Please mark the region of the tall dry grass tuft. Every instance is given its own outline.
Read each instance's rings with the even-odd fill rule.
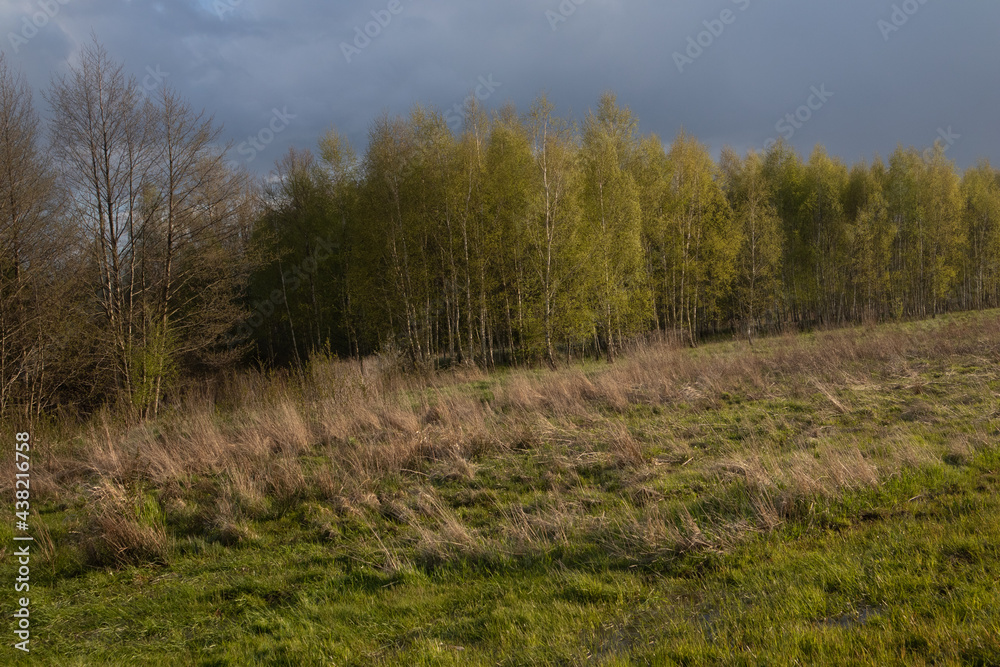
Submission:
[[[86,507],[86,516],[82,530],[82,547],[88,563],[97,566],[120,566],[153,562],[167,562],[168,542],[163,511],[152,496],[139,492],[132,492],[116,482],[106,481],[91,491]]]
[[[815,503],[828,501],[848,491],[874,487],[881,483],[887,474],[898,471],[898,467],[886,462],[883,472],[870,457],[866,457],[858,444],[842,440],[835,443],[830,442],[819,445],[811,452],[799,451],[785,457],[758,451],[752,451],[734,455],[722,460],[714,466],[714,473],[721,483],[722,488],[730,488],[733,481],[740,482],[742,488],[735,496],[725,499],[724,503],[737,503],[736,507],[723,507],[727,514],[749,514],[755,527],[766,530],[772,530],[789,519],[802,518],[815,508]]]
[[[236,514],[243,517],[255,519],[264,517],[269,510],[269,501],[267,481],[259,479],[262,475],[247,466],[234,466],[220,482],[219,498],[224,500],[226,513],[231,515]]]
[[[625,424],[619,421],[615,421],[610,423],[601,436],[606,442],[609,450],[614,457],[617,464],[632,467],[638,467],[646,464],[646,456],[641,445],[630,432]]]
[[[585,523],[586,512],[579,502],[565,500],[559,492],[550,495],[545,503],[528,508],[516,503],[498,510],[503,519],[497,541],[503,545],[503,552],[518,557],[532,557],[551,553],[553,549],[570,548],[573,538],[587,530]]]
[[[216,539],[224,545],[233,546],[254,541],[258,538],[247,516],[233,502],[230,497],[222,495],[216,498],[215,505],[205,517],[205,526],[209,536]]]
[[[268,496],[278,502],[289,506],[306,498],[310,487],[300,458],[285,454],[269,462],[265,479]]]
[[[415,550],[419,561],[423,564],[431,567],[454,561],[460,558],[478,558],[489,554],[484,542],[475,532],[464,525],[452,509],[432,491],[425,491],[416,496],[414,511],[408,516],[409,526],[415,535]]]
[[[600,518],[591,528],[594,538],[612,557],[633,563],[650,564],[673,560],[684,554],[704,551],[719,552],[730,548],[735,540],[730,529],[720,526],[709,532],[701,526],[685,507],[668,512],[660,503],[642,508],[630,508],[611,518]]]
[[[259,406],[255,410],[246,412],[242,417],[241,431],[250,431],[269,441],[273,453],[285,456],[293,456],[305,452],[316,440],[303,412],[304,406],[294,403],[290,397],[285,396],[280,398],[276,404]]]

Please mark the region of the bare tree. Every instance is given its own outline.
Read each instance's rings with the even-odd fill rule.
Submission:
[[[109,363],[117,386],[130,397],[133,390],[133,363],[143,324],[139,307],[149,286],[144,276],[141,253],[147,219],[153,208],[141,204],[161,150],[156,140],[152,105],[141,95],[133,77],[127,76],[121,63],[114,62],[96,39],[82,53],[68,75],[53,81],[48,97],[53,110],[52,153],[58,162],[63,179],[73,197],[77,214],[92,242],[93,257],[98,269],[99,287],[96,291],[110,343]]]
[[[136,375],[142,379],[143,407],[155,414],[159,407],[165,378],[181,357],[201,354],[213,346],[239,315],[234,299],[246,272],[239,269],[242,250],[238,247],[242,227],[248,224],[249,184],[244,175],[231,172],[223,161],[228,147],[217,144],[221,130],[204,111],[196,112],[172,88],[162,88],[153,110],[157,158],[150,176],[146,204],[149,211],[143,240],[143,288],[150,290],[144,303],[144,331],[142,367]]]
[[[44,407],[50,404],[60,385],[69,378],[58,370],[61,324],[69,321],[73,309],[63,298],[72,284],[71,254],[74,241],[60,221],[60,201],[50,164],[38,151],[39,121],[33,106],[30,88],[22,75],[11,70],[4,56],[0,52],[0,415],[16,405],[27,415],[39,415]]]

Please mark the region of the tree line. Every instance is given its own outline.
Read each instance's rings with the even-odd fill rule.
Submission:
[[[793,326],[828,326],[930,316],[952,310],[997,307],[1000,282],[1000,174],[984,161],[960,175],[940,143],[925,152],[899,147],[888,159],[847,165],[818,146],[805,161],[785,143],[741,156],[727,147],[716,162],[707,147],[682,131],[667,145],[656,135],[641,136],[635,116],[608,92],[579,125],[554,115],[552,104],[542,96],[523,115],[510,105],[490,113],[470,102],[462,132],[452,133],[440,113],[418,106],[405,117],[380,116],[372,123],[364,155],[355,154],[343,136],[332,130],[319,140],[317,153],[292,150],[278,163],[255,234],[273,257],[251,280],[249,305],[256,308],[256,327],[245,327],[240,339],[253,340],[264,358],[293,364],[320,352],[359,356],[394,345],[414,364],[556,363],[564,355],[592,354],[612,360],[627,342],[643,336],[672,336],[694,345],[704,336],[725,331],[748,337]]]
[[[186,382],[252,363],[303,368],[315,355],[357,356],[395,350],[415,367],[559,362],[588,354],[613,360],[629,342],[645,337],[673,337],[693,345],[706,335],[726,333],[749,337],[786,328],[923,317],[954,310],[997,307],[1000,294],[1000,174],[985,161],[959,174],[940,143],[924,153],[900,147],[888,159],[847,165],[818,146],[805,161],[785,143],[741,156],[727,147],[716,161],[707,147],[682,131],[669,143],[639,132],[637,118],[608,92],[581,122],[559,117],[544,96],[523,112],[509,105],[491,112],[469,99],[463,129],[453,132],[441,112],[418,106],[404,116],[381,115],[373,121],[361,155],[334,129],[320,138],[315,151],[292,149],[276,163],[272,176],[258,181],[227,163],[220,126],[165,85],[148,95],[96,41],[44,92],[52,120],[43,128],[24,78],[0,58],[0,413],[35,415],[87,411],[112,402],[145,415],[155,414],[166,396]]]

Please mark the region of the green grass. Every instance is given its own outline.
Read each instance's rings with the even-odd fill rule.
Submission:
[[[89,516],[85,492],[49,498],[42,516],[56,549],[32,566],[32,663],[59,665],[578,665],[802,665],[807,664],[1000,665],[1000,358],[997,341],[973,327],[964,346],[937,354],[932,345],[879,359],[880,352],[747,381],[694,385],[677,401],[630,400],[623,408],[596,400],[590,411],[541,413],[533,440],[476,455],[432,458],[364,480],[334,499],[314,492],[269,497],[236,510],[237,530],[206,527],[224,476],[192,476],[168,488],[145,488],[136,507],[138,523],[163,525],[170,537],[165,562],[98,568],[86,557],[79,532]],[[774,338],[751,351],[735,343],[717,343],[683,354],[702,364],[760,354],[778,364],[790,341]],[[955,338],[955,318],[879,329],[891,342],[921,335]],[[490,402],[519,371],[450,388]],[[833,340],[816,333],[795,342],[807,355]],[[613,439],[635,440],[642,454],[630,459]],[[324,465],[321,453],[300,456],[306,470]],[[590,364],[587,377],[598,378],[610,368]],[[1,662],[28,661],[6,648]],[[0,541],[10,545],[10,521],[5,521]]]

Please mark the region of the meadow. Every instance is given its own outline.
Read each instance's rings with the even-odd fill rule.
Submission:
[[[107,411],[77,425],[53,421],[33,434],[32,654],[5,648],[3,662],[61,665],[579,665],[823,664],[990,665],[1000,661],[1000,312],[988,310],[919,321],[703,344],[695,349],[656,341],[633,346],[613,363],[582,361],[556,369],[452,370],[413,374],[387,354],[357,362],[314,357],[302,375],[244,372],[196,388],[154,418],[124,421]],[[13,581],[13,504],[6,504],[0,534],[3,569]],[[13,448],[3,450],[3,496],[13,497]],[[13,586],[5,586],[4,609],[14,606]]]

